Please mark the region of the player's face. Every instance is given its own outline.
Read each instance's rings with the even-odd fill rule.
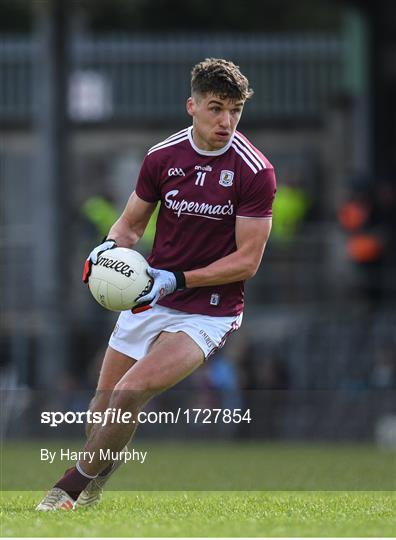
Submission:
[[[215,151],[226,145],[234,133],[238,124],[242,113],[244,102],[227,99],[222,99],[218,96],[211,94],[201,95],[195,94],[187,100],[187,111],[193,118],[193,138],[196,145],[203,150]]]

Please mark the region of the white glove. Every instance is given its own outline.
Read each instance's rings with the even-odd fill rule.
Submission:
[[[148,267],[147,272],[149,276],[153,278],[154,282],[152,287],[149,293],[137,299],[138,305],[143,303],[151,307],[155,305],[159,299],[167,295],[172,293],[176,290],[177,286],[176,275],[172,272]]]
[[[97,263],[99,257],[101,253],[110,249],[117,247],[115,240],[107,239],[99,245],[93,249],[86,260],[84,266],[82,279],[84,283],[88,283],[89,277],[91,273],[92,265]]]
[[[88,259],[90,259],[92,263],[93,264],[97,264],[98,259],[101,253],[108,250],[116,247],[117,245],[115,241],[115,240],[108,239],[93,249],[89,255]]]
[[[172,293],[177,290],[183,290],[186,286],[184,273],[180,271],[172,272],[148,267],[147,270],[148,275],[154,279],[153,284],[149,293],[135,300],[137,304],[132,310],[132,314],[137,314],[152,308],[157,302],[160,299],[167,295]]]

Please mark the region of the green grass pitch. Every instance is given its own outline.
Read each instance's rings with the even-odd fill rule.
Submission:
[[[380,492],[269,492],[141,492],[137,493],[123,492],[108,492],[96,508],[49,514],[39,514],[34,511],[34,506],[42,495],[36,492],[11,492],[2,495],[2,536],[85,537],[99,536],[156,537],[214,537],[218,536],[253,537],[279,536],[320,537],[349,537],[393,537],[396,531],[395,514],[395,499],[393,494]]]
[[[250,443],[201,443],[145,444],[149,454],[146,465],[127,463],[114,475],[100,504],[93,508],[71,512],[37,513],[33,509],[42,497],[46,488],[50,487],[69,463],[42,464],[37,456],[44,442],[19,442],[3,444],[1,467],[1,536],[6,537],[151,537],[294,537],[392,537],[396,536],[395,453],[381,453],[373,447],[361,445],[293,445]],[[53,448],[67,446],[65,442],[52,443]]]

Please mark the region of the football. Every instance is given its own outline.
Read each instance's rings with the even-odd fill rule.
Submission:
[[[89,278],[89,288],[95,300],[105,308],[112,311],[120,311],[132,309],[136,304],[135,300],[140,296],[149,292],[152,286],[153,282],[152,278],[147,274],[148,263],[142,255],[136,251],[127,248],[117,247],[104,252],[99,256],[97,264],[92,265],[91,274]]]

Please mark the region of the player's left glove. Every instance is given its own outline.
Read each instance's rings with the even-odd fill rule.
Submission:
[[[153,285],[149,293],[141,297],[140,297],[135,301],[139,304],[131,311],[135,314],[153,307],[159,299],[178,290],[183,290],[185,287],[185,277],[182,271],[172,272],[148,267],[147,272],[154,281]]]

